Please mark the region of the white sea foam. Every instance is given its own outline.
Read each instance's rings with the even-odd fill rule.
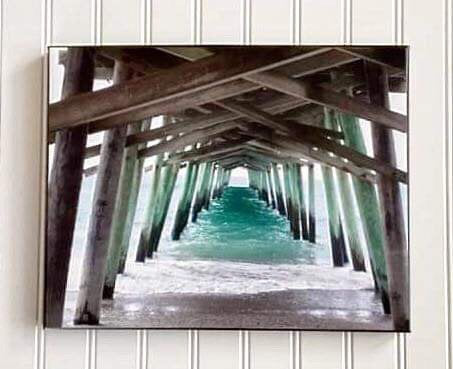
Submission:
[[[158,293],[198,293],[251,294],[263,292],[296,289],[365,289],[373,287],[369,274],[361,272],[355,272],[348,268],[333,268],[329,266],[286,264],[258,264],[237,262],[193,260],[192,261],[163,259],[146,261],[146,264],[128,263],[126,274],[118,278],[117,285],[117,291],[121,293],[147,294]]]

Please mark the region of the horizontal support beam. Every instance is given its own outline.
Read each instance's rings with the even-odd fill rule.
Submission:
[[[220,124],[181,135],[182,136],[177,136],[170,140],[166,141],[162,141],[155,145],[143,149],[139,151],[139,157],[147,157],[167,152],[172,152],[179,149],[183,149],[187,146],[197,144],[201,139],[210,140],[219,137],[226,132],[236,129],[240,125],[236,122],[233,121]]]
[[[50,105],[48,112],[48,118],[50,130],[56,130],[84,124],[151,105],[157,103],[228,82],[245,76],[249,74],[278,67],[310,56],[325,51],[321,49],[311,52],[304,52],[303,48],[293,47],[267,47],[252,50],[245,49],[204,58],[192,63],[185,63],[168,71],[139,78],[98,91],[76,95]]]
[[[403,115],[373,104],[368,103],[355,99],[344,94],[332,91],[322,87],[312,85],[303,81],[295,80],[276,72],[268,71],[270,72],[262,72],[244,77],[250,81],[302,99],[368,120],[373,122],[382,124],[388,128],[396,129],[403,132],[407,132],[407,118]]]

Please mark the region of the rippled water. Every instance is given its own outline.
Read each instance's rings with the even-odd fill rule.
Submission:
[[[171,241],[170,234],[179,198],[181,194],[184,172],[180,172],[158,252],[153,260],[147,260],[145,264],[135,263],[135,252],[142,223],[145,205],[150,185],[151,173],[145,175],[139,198],[139,205],[134,224],[126,273],[118,278],[117,293],[165,293],[169,292],[200,293],[256,293],[281,290],[314,288],[343,289],[359,289],[372,287],[370,274],[352,272],[350,267],[332,268],[330,262],[330,250],[328,244],[328,233],[323,192],[318,190],[316,198],[318,243],[314,244],[292,239],[288,221],[258,199],[256,193],[248,187],[227,187],[222,198],[212,201],[209,211],[204,210],[200,213],[197,223],[190,223],[183,233],[180,241]],[[73,291],[78,287],[95,177],[84,179],[73,248],[68,289]],[[323,188],[319,182],[317,188]]]

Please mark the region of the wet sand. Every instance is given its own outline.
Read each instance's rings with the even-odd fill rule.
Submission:
[[[393,330],[391,317],[383,314],[379,299],[372,289],[348,290],[300,289],[296,290],[275,291],[252,294],[225,294],[207,293],[203,294],[183,293],[160,293],[147,295],[127,294],[116,294],[114,301],[104,301],[102,305],[100,328],[175,328],[230,329],[234,328],[249,329],[295,329],[318,330],[376,330],[389,331]],[[75,327],[72,323],[76,298],[76,291],[67,293],[64,328],[84,328],[84,326]]]

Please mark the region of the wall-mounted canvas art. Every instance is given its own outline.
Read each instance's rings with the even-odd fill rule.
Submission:
[[[410,330],[408,251],[408,116],[408,50],[404,47],[274,46],[63,47],[49,48],[48,166],[45,289],[45,326],[50,327],[248,329],[406,331]]]

